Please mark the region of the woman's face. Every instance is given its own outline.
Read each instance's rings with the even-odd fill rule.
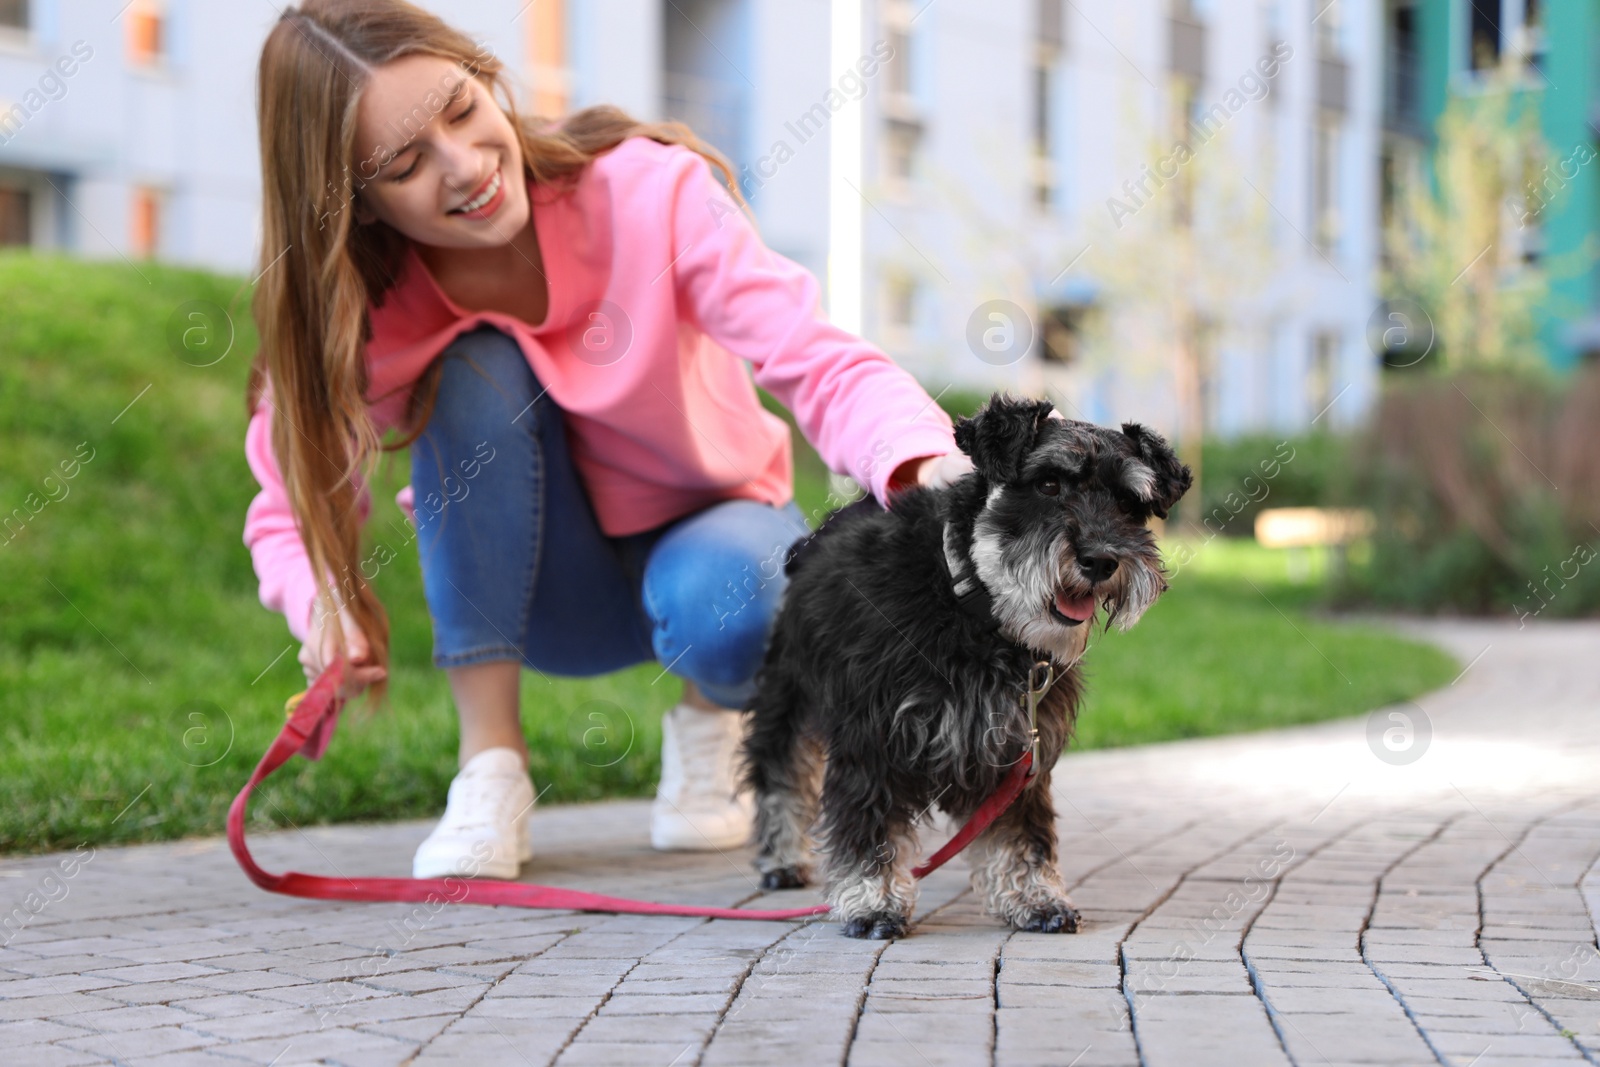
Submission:
[[[379,66],[360,96],[357,115],[355,179],[357,221],[381,220],[415,242],[448,249],[504,246],[527,225],[530,211],[519,143],[510,121],[482,82],[456,63],[436,56],[412,54]]]

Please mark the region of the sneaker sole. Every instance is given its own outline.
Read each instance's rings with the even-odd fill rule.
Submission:
[[[674,820],[672,825],[664,827],[653,821],[650,838],[652,848],[659,851],[714,851],[742,847],[748,843],[751,830],[747,827],[715,833],[701,830],[691,823]]]
[[[441,864],[434,868],[413,866],[413,878],[422,879],[433,879],[454,877],[491,879],[492,880],[515,880],[519,873],[521,864],[487,862],[480,865],[476,871],[469,873],[452,864]]]
[[[475,871],[469,872],[461,869],[459,864],[439,863],[434,866],[418,866],[414,860],[412,877],[418,879],[433,879],[451,877],[478,877],[499,880],[513,880],[518,877],[521,867],[533,858],[534,852],[527,830],[527,824],[525,819],[521,828],[517,831],[518,849],[518,858],[515,864],[494,860],[480,864]]]

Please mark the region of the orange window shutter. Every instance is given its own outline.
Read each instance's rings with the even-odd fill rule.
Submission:
[[[160,201],[155,191],[147,188],[135,189],[132,216],[131,246],[136,256],[140,258],[151,258],[157,253],[159,246],[160,218]]]
[[[527,55],[532,93],[532,110],[535,115],[557,119],[565,114],[569,105],[567,79],[565,38],[566,0],[533,0],[526,12]]]
[[[146,65],[157,62],[163,53],[163,43],[162,39],[163,23],[162,12],[156,4],[149,2],[136,3],[125,15],[128,57],[131,62]]]

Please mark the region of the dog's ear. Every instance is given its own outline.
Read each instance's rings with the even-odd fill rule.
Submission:
[[[1138,423],[1122,423],[1122,431],[1133,443],[1136,454],[1154,475],[1153,481],[1139,491],[1140,498],[1145,499],[1153,514],[1165,520],[1169,510],[1192,485],[1192,472],[1188,466],[1180,462],[1165,440],[1157,433]]]
[[[1012,482],[1020,473],[1022,461],[1033,447],[1040,426],[1053,408],[1051,401],[1012,398],[1009,394],[994,393],[987,404],[972,416],[960,418],[955,430],[955,439],[959,448],[971,458],[977,471],[990,483]]]

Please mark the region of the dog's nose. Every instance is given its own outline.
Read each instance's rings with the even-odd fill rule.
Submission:
[[[1089,581],[1096,583],[1106,580],[1115,572],[1118,566],[1118,561],[1110,557],[1088,556],[1078,556],[1078,562],[1081,570]]]

